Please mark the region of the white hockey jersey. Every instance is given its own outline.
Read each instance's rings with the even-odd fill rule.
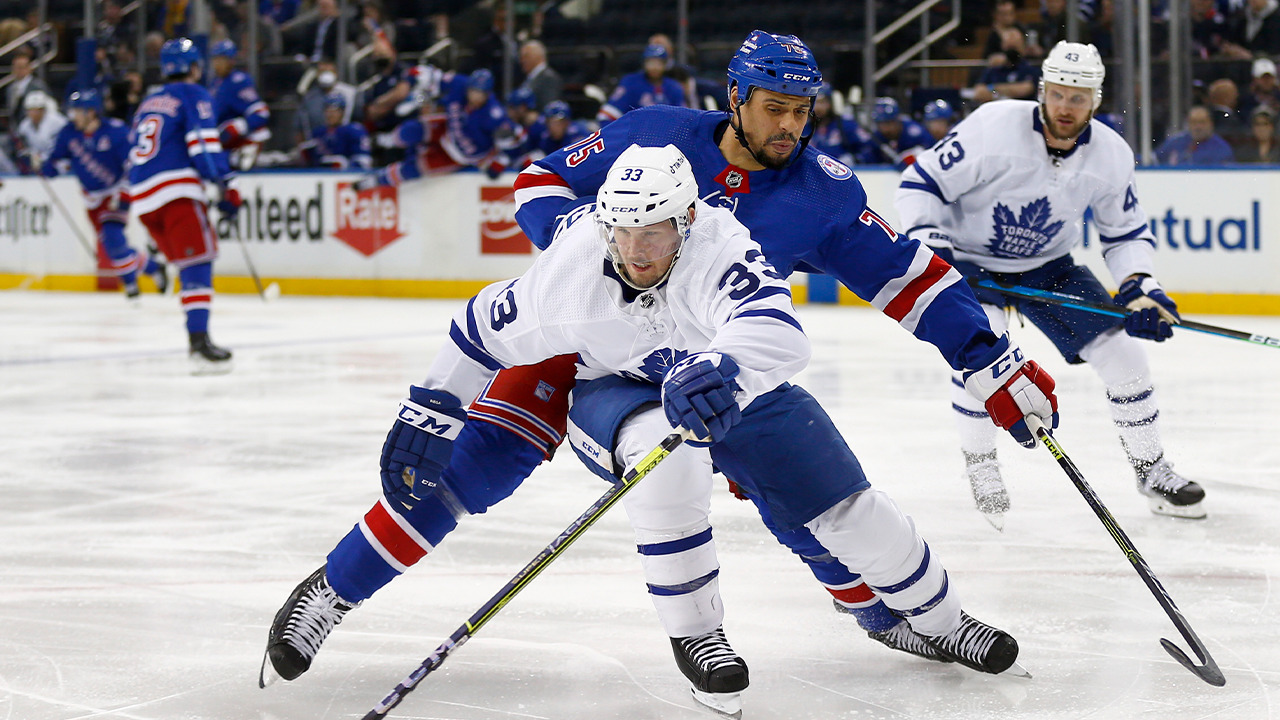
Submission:
[[[951,247],[957,261],[970,261],[990,271],[1012,273],[1028,271],[1067,254],[1082,241],[1081,217],[1090,206],[1108,267],[1118,284],[1131,273],[1154,274],[1154,238],[1136,194],[1133,152],[1119,135],[1098,120],[1091,120],[1072,151],[1061,157],[1047,151],[1037,102],[1008,100],[984,104],[905,171],[894,202],[906,234],[934,247]]]
[[[654,288],[638,292],[620,281],[590,211],[579,211],[522,277],[487,286],[457,315],[447,344],[434,363],[424,386],[446,390],[468,403],[499,368],[533,364],[558,355],[578,354],[580,380],[615,374],[660,384],[669,367],[693,352],[714,351],[731,356],[740,367],[738,400],[742,407],[790,378],[807,364],[811,347],[794,312],[788,283],[765,261],[759,247],[729,211],[698,202],[689,235],[667,281]]]

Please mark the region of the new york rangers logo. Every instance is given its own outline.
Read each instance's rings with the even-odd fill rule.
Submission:
[[[1052,215],[1051,206],[1047,198],[1040,198],[1023,207],[1017,217],[1003,204],[997,203],[993,212],[993,224],[995,236],[988,243],[992,256],[1004,258],[1019,258],[1036,256],[1057,235],[1064,225],[1064,221],[1050,222]]]
[[[555,391],[555,387],[544,381],[540,380],[534,391],[535,396],[547,403],[551,398]]]
[[[818,154],[818,164],[829,176],[836,180],[845,180],[853,176],[853,172],[849,167],[829,156],[822,154]]]

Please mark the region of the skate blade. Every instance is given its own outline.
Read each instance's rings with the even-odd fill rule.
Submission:
[[[1027,679],[1032,679],[1033,677],[1021,664],[1016,661],[999,675],[1006,676],[1019,677]]]
[[[226,374],[232,371],[232,360],[213,362],[197,355],[189,358],[191,375],[196,376],[210,376]]]
[[[269,653],[264,653],[263,662],[260,671],[259,680],[258,684],[260,689],[264,689],[269,686],[283,680],[283,679],[275,669],[270,660]]]
[[[1207,518],[1207,513],[1203,506],[1203,501],[1187,506],[1174,505],[1161,498],[1147,497],[1149,507],[1154,514],[1163,516],[1197,520]]]
[[[1005,515],[1003,512],[995,513],[982,512],[980,511],[984,518],[993,528],[1002,533],[1005,525]]]
[[[741,701],[741,693],[714,693],[704,692],[692,687],[690,689],[693,697],[698,703],[717,714],[739,720],[742,714]]]

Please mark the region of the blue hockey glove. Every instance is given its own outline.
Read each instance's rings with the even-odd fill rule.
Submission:
[[[1058,422],[1058,404],[1054,392],[1055,382],[1035,361],[1027,360],[1018,346],[1010,343],[1006,351],[985,367],[965,374],[964,385],[969,392],[983,401],[993,422],[1010,433],[1025,448],[1035,448],[1036,441],[1025,421],[1026,415],[1035,414],[1051,429],[1056,429]]]
[[[1173,335],[1172,325],[1180,322],[1175,302],[1166,294],[1158,282],[1149,275],[1124,281],[1114,299],[1116,304],[1124,306],[1132,311],[1125,319],[1125,328],[1127,333],[1134,337],[1161,342]]]
[[[229,182],[219,185],[219,198],[217,205],[223,216],[233,222],[234,221],[242,203],[241,197],[237,187]]]
[[[671,368],[667,373],[662,385],[662,403],[667,419],[674,426],[692,430],[699,440],[690,442],[698,446],[705,446],[722,440],[730,429],[741,420],[742,413],[735,396],[740,389],[734,378],[740,373],[736,362],[729,356],[713,352],[701,352],[689,355]]]
[[[409,398],[402,401],[396,423],[391,429],[384,444],[380,462],[382,483],[386,497],[410,509],[422,498],[429,494],[450,460],[453,443],[466,421],[466,412],[457,398],[448,393],[411,386]]]

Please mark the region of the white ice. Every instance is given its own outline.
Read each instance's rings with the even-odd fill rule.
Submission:
[[[270,620],[281,603],[378,496],[377,457],[398,400],[424,373],[458,302],[286,297],[268,305],[251,296],[218,296],[212,337],[235,351],[235,372],[221,377],[188,376],[181,316],[172,297],[147,296],[136,310],[116,294],[0,293],[0,720],[67,720],[88,718],[269,720],[359,718],[605,489],[567,450],[539,469],[507,503],[467,521],[428,558],[347,617],[300,680],[259,690],[256,677]],[[1161,636],[1185,644],[1130,564],[1045,449],[1024,450],[1005,439],[1000,451],[1014,506],[1000,535],[974,509],[961,469],[943,359],[880,314],[856,308],[804,307],[801,314],[815,343],[815,361],[800,379],[832,413],[872,480],[894,496],[946,564],[969,612],[1015,634],[1032,680],[988,676],[895,653],[869,640],[758,521],[752,507],[718,490],[713,508],[729,637],[750,665],[752,684],[743,699],[745,720],[828,718],[1280,718],[1280,409],[1278,350],[1185,331],[1151,351],[1167,450],[1179,470],[1207,487],[1209,518],[1201,522],[1154,517],[1137,491],[1108,417],[1101,384],[1087,367],[1068,367],[1035,329],[1014,327],[1015,336],[1058,380],[1063,411],[1058,438],[1150,564],[1225,673],[1227,686],[1212,688],[1175,663],[1159,646]],[[711,718],[692,704],[649,603],[625,517],[618,510],[607,516],[391,713],[393,717],[461,720]],[[1280,318],[1224,316],[1199,320],[1280,337]]]

